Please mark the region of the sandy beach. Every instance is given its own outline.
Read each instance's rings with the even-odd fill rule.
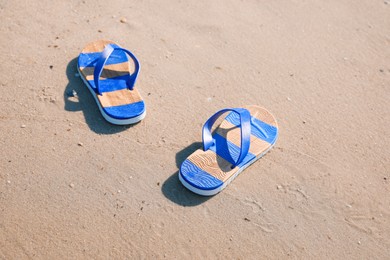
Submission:
[[[1,93],[0,104],[0,259],[390,259],[390,2],[386,0],[321,0],[261,1],[257,0],[199,1],[117,1],[87,0],[55,1],[42,0],[14,1],[0,0]],[[178,180],[179,167],[186,157],[201,147],[203,123],[220,108],[258,105],[271,111],[278,121],[279,137],[275,147],[261,159],[249,167],[222,192],[212,197],[201,197],[187,190]],[[77,71],[77,57],[86,44],[99,39],[109,39],[132,51],[138,58],[142,66],[136,86],[145,100],[148,114],[142,122],[129,126],[116,126],[106,122]]]

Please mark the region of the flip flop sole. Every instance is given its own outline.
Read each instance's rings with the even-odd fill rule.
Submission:
[[[102,115],[104,119],[112,124],[119,125],[125,125],[134,124],[144,119],[146,115],[146,110],[144,110],[144,112],[138,116],[132,118],[126,119],[117,119],[110,116],[104,111],[100,101],[97,97],[96,93],[94,91],[86,80],[82,77],[81,77],[83,81],[88,88],[95,100]],[[81,74],[80,70],[78,67],[79,74]]]
[[[94,81],[94,65],[107,44],[111,44],[117,46],[114,42],[106,40],[100,40],[91,43],[86,46],[79,55],[78,64],[78,70],[81,77],[93,96],[103,117],[109,122],[113,124],[122,125],[133,124],[138,122],[144,118],[146,114],[145,104],[137,88],[130,90],[127,88],[125,79],[127,75],[134,71],[134,64],[130,62],[125,53],[112,54],[106,63],[100,77],[100,84],[102,91],[102,95],[98,95],[94,90],[95,86]]]
[[[244,107],[250,111],[252,119],[252,128],[250,141],[251,145],[248,154],[240,164],[232,169],[230,165],[238,158],[240,143],[240,131],[238,119],[234,113],[230,113],[222,122],[213,134],[216,144],[210,150],[204,151],[200,149],[196,151],[185,160],[180,168],[179,175],[179,179],[184,186],[195,193],[206,196],[211,196],[221,191],[245,169],[267,153],[275,144],[278,134],[278,127],[275,119],[272,114],[263,108],[256,106]]]

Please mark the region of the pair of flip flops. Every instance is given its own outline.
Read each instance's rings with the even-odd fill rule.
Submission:
[[[278,127],[275,119],[269,111],[257,106],[248,106],[241,108],[234,108],[222,109],[209,118],[204,125],[202,131],[203,147],[192,154],[182,163],[179,173],[179,179],[184,186],[195,193],[206,196],[211,196],[221,191],[245,169],[272,148],[276,141],[278,134]],[[146,114],[145,104],[138,90],[134,87],[140,68],[140,64],[134,54],[111,41],[101,40],[89,44],[83,49],[78,59],[78,68],[81,77],[94,97],[103,116],[110,123],[120,125],[132,124],[138,122],[144,118]],[[226,115],[222,122],[212,131],[213,125],[222,115]]]

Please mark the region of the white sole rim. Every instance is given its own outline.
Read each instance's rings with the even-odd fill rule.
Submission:
[[[77,69],[80,77],[88,88],[95,100],[95,101],[97,104],[101,113],[105,120],[112,124],[119,125],[125,125],[134,124],[140,121],[145,118],[146,114],[146,108],[145,111],[143,113],[138,116],[132,118],[126,119],[118,119],[110,117],[107,113],[105,113],[99,101],[96,96],[96,94],[84,77],[83,77],[79,68],[79,66],[77,66]]]

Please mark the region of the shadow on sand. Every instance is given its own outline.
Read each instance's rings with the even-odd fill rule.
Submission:
[[[178,177],[179,171],[178,171],[172,175],[163,183],[162,187],[162,191],[165,197],[177,204],[185,207],[190,206],[196,206],[201,204],[210,199],[212,197],[207,197],[198,195],[190,191],[181,184]],[[202,144],[199,142],[197,142],[192,144],[180,151],[176,155],[176,164],[179,169],[181,164],[190,154],[191,154],[198,149],[200,149]]]
[[[68,83],[66,87],[64,92],[64,96],[65,110],[72,112],[82,111],[84,115],[87,124],[91,130],[98,134],[114,134],[126,130],[130,128],[135,125],[120,126],[111,124],[105,120],[101,114],[97,105],[93,97],[85,85],[81,78],[76,76],[77,72],[77,58],[74,58],[69,62],[66,70],[66,74],[68,78]],[[77,93],[77,96],[74,96],[74,93]]]

